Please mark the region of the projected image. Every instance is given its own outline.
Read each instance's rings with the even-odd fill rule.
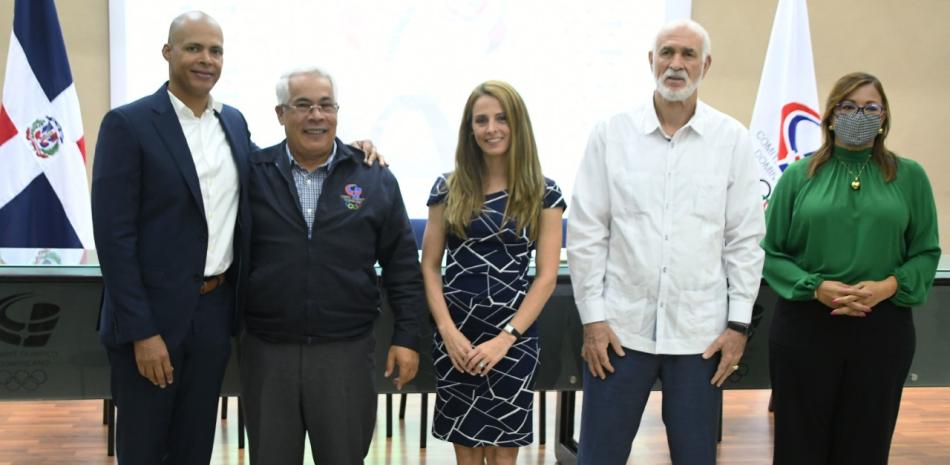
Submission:
[[[410,217],[425,218],[428,190],[438,175],[452,170],[461,113],[467,97],[476,84],[493,78],[508,81],[522,93],[533,123],[545,175],[557,181],[569,197],[576,168],[582,156],[590,129],[597,121],[649,98],[653,85],[647,60],[655,32],[666,19],[667,1],[599,0],[586,1],[423,0],[392,2],[373,0],[295,2],[286,0],[258,1],[211,0],[199,1],[134,2],[114,0],[110,3],[112,54],[112,106],[116,106],[154,92],[168,72],[160,53],[170,20],[182,12],[199,8],[216,18],[223,27],[225,42],[224,70],[212,96],[241,110],[247,117],[254,141],[262,148],[282,141],[284,132],[276,119],[274,85],[281,72],[303,66],[319,66],[333,75],[339,104],[339,135],[344,141],[371,138],[390,163],[400,182]]]

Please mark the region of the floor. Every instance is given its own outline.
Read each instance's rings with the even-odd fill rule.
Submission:
[[[106,427],[102,425],[102,401],[12,402],[0,403],[0,465],[112,465],[115,460],[106,456]],[[891,465],[923,465],[950,464],[950,388],[907,388],[905,392],[890,461]],[[767,407],[769,392],[761,390],[731,391],[724,393],[724,432],[719,454],[719,464],[770,464],[772,429]],[[455,463],[450,444],[429,437],[427,449],[419,449],[419,423],[420,394],[409,395],[406,420],[395,424],[393,438],[385,439],[383,399],[380,399],[379,425],[366,464],[430,465]],[[640,433],[634,443],[630,464],[643,465],[670,464],[659,408],[661,395],[654,392],[645,412]],[[237,423],[236,400],[229,401],[228,420],[221,420],[211,465],[235,465],[248,463],[243,451],[237,449]],[[555,464],[554,447],[554,393],[548,393],[547,444],[522,448],[518,463],[536,465]],[[308,456],[304,463],[312,464]]]

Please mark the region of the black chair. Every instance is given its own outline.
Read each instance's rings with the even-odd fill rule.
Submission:
[[[420,428],[420,448],[427,448],[428,400],[427,393],[421,393],[422,399],[420,413],[421,417]],[[385,399],[385,410],[386,438],[392,438],[393,423],[392,419],[393,401],[391,393],[387,393]],[[417,249],[421,249],[423,237],[427,219],[411,219],[410,221],[417,246]],[[398,420],[404,420],[408,393],[401,393],[400,400]]]
[[[752,328],[747,340],[747,346],[752,343],[753,338],[757,331],[765,312],[764,306],[758,304],[754,304],[750,325]],[[748,372],[748,366],[740,360],[739,364],[740,368],[734,372],[729,376],[728,381],[737,382]],[[720,401],[719,430],[718,433],[718,441],[722,442],[723,416],[722,405],[723,401],[721,396]],[[773,412],[771,395],[770,395],[768,411]]]

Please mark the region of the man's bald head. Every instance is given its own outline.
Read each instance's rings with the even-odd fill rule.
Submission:
[[[182,31],[185,30],[187,25],[194,23],[202,23],[211,26],[217,30],[219,34],[223,35],[220,26],[214,18],[204,12],[196,10],[184,13],[176,17],[170,24],[167,42],[170,44],[180,43],[182,39]]]
[[[207,105],[210,92],[220,76],[224,58],[223,35],[220,27],[216,21],[205,13],[198,11],[192,11],[178,16],[173,20],[169,29],[168,43],[163,46],[162,53],[169,65],[169,91],[199,115]]]

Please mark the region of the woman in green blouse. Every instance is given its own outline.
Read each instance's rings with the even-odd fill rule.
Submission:
[[[776,186],[767,209],[767,234],[762,244],[766,254],[764,277],[779,296],[770,332],[770,361],[775,417],[774,465],[886,464],[904,382],[910,367],[915,347],[915,335],[910,307],[923,304],[930,290],[940,255],[935,205],[929,180],[920,164],[896,155],[884,146],[892,118],[881,82],[867,73],[851,73],[838,80],[829,96],[821,125],[823,144],[813,155],[789,166]]]

